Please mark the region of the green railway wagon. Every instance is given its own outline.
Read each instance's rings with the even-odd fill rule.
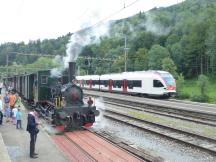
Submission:
[[[50,76],[50,70],[45,70],[43,71],[39,71],[36,73],[32,74],[32,75],[29,80],[30,80],[32,84],[29,85],[29,90],[33,92],[33,94],[34,102],[37,103],[38,101],[49,100],[51,96],[51,87],[57,80],[57,78],[54,78]],[[33,78],[33,82],[32,80]]]

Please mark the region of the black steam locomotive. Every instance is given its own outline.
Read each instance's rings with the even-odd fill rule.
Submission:
[[[96,107],[83,102],[83,92],[81,88],[74,83],[69,81],[75,81],[75,63],[70,62],[68,71],[66,71],[62,77],[51,77],[50,70],[43,71],[39,71],[35,73],[16,76],[10,77],[8,78],[4,78],[5,83],[11,86],[21,95],[23,99],[27,101],[28,104],[35,108],[38,113],[54,125],[63,125],[65,130],[77,129],[83,126],[88,127],[92,125],[95,121],[95,116],[99,115],[99,112]]]

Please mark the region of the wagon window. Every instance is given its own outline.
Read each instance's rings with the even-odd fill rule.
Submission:
[[[157,80],[153,80],[153,87],[164,87],[162,83],[160,82],[162,81]]]
[[[48,76],[44,75],[42,76],[41,77],[41,84],[47,84],[48,82]]]

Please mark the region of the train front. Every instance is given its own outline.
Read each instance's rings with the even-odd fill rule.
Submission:
[[[176,95],[176,82],[173,76],[168,72],[161,72],[160,74],[165,83],[166,87],[166,93],[168,96],[169,97],[175,95]]]
[[[96,107],[92,105],[84,104],[83,99],[83,90],[73,82],[75,79],[74,75],[75,71],[75,63],[71,62],[69,64],[69,79],[72,82],[62,86],[61,91],[61,104],[60,108],[56,108],[55,119],[55,123],[58,125],[63,125],[66,130],[76,129],[82,127],[82,126],[87,127],[88,127],[92,126],[95,121],[95,117],[99,115],[99,111],[95,109],[97,108]]]

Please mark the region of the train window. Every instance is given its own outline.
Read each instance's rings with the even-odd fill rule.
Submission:
[[[100,85],[104,85],[104,81],[102,80],[100,80]]]
[[[141,87],[141,80],[134,80],[133,82],[133,86],[136,87]]]
[[[41,84],[47,84],[48,82],[48,76],[44,75],[42,75],[41,78]]]
[[[117,81],[115,80],[113,80],[113,86],[115,89],[117,85]]]
[[[157,80],[153,80],[153,87],[164,87],[162,83],[160,82],[162,81]]]
[[[133,84],[134,84],[132,80],[129,80],[128,83],[128,87],[129,89],[133,89]]]
[[[121,88],[121,81],[117,80],[114,80],[113,83],[113,87],[116,88]]]
[[[94,84],[97,85],[99,84],[99,81],[98,80],[94,80]]]
[[[108,81],[106,79],[104,82],[104,86],[107,87],[108,85]]]

